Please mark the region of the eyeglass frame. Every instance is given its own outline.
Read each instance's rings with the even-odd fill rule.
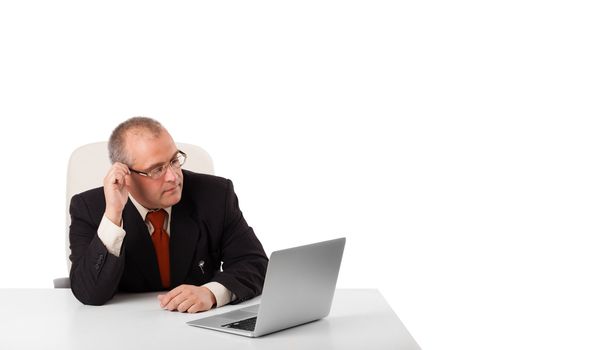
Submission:
[[[156,180],[164,176],[167,171],[167,168],[170,167],[175,170],[181,168],[185,163],[187,158],[187,154],[181,150],[177,150],[176,155],[171,160],[152,169],[147,172],[140,171],[127,167],[132,172],[145,177],[148,177],[149,179]],[[164,167],[164,168],[159,175],[155,178],[150,174],[157,169],[161,168]],[[176,168],[171,164],[176,160],[178,165]],[[181,163],[178,156],[184,157]]]

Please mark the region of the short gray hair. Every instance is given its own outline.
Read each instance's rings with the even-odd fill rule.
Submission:
[[[133,117],[118,125],[113,131],[109,139],[108,145],[109,157],[112,164],[118,162],[130,165],[133,160],[126,150],[126,133],[133,133],[139,135],[146,132],[150,133],[156,137],[165,129],[159,122],[151,118],[145,117]]]

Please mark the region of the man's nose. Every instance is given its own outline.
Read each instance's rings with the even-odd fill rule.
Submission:
[[[172,182],[176,181],[178,177],[178,174],[177,174],[175,169],[170,165],[168,165],[167,168],[165,176],[165,181]]]

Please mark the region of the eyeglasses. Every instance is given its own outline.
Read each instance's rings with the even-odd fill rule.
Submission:
[[[175,157],[170,161],[162,165],[156,167],[146,172],[138,171],[131,168],[128,168],[130,171],[139,175],[147,177],[154,180],[161,178],[166,172],[169,166],[170,167],[175,170],[180,169],[186,160],[187,156],[184,152],[179,150]]]

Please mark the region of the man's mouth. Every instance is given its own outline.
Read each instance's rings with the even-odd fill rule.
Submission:
[[[173,192],[179,188],[179,186],[175,186],[171,188],[165,190],[164,193],[168,193]]]

